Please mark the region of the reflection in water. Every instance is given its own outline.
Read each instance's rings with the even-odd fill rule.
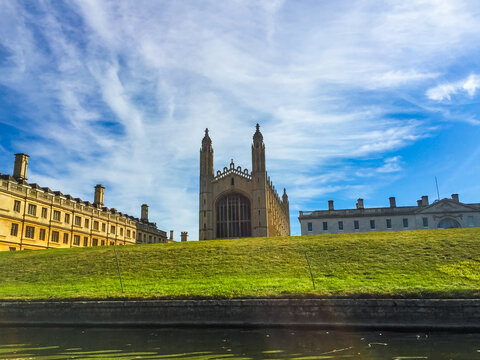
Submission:
[[[293,359],[297,360],[322,359],[357,359],[366,360],[389,359],[446,359],[463,360],[480,359],[480,334],[452,333],[442,332],[420,333],[371,331],[311,330],[291,328],[275,329],[221,329],[149,328],[143,329],[131,328],[0,328],[0,359],[173,359]]]

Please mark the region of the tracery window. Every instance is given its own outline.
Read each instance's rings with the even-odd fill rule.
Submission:
[[[216,232],[216,238],[228,238],[251,237],[251,216],[250,201],[244,195],[234,194],[225,195],[217,201],[216,210],[216,217],[217,221]]]

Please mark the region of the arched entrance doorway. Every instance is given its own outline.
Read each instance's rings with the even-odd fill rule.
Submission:
[[[223,196],[217,200],[216,211],[216,238],[228,238],[251,237],[251,208],[249,198],[237,193],[231,193]]]
[[[445,218],[440,221],[438,225],[438,228],[443,229],[455,228],[459,228],[462,226],[456,220],[449,218]]]

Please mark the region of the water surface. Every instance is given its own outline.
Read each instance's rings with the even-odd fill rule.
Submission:
[[[0,328],[0,359],[246,359],[293,359],[297,360],[322,359],[447,359],[464,360],[480,359],[480,333],[418,332],[316,330],[292,328],[288,329],[225,329],[145,328],[42,328],[29,327],[25,328]]]

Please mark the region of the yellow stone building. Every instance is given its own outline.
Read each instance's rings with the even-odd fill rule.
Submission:
[[[200,152],[200,188],[199,221],[199,240],[248,237],[283,236],[290,235],[289,203],[285,188],[281,199],[266,172],[265,153],[265,147],[262,135],[257,124],[252,146],[252,172],[235,166],[233,159],[228,168],[224,166],[223,171],[218,170],[215,176],[213,160],[214,160],[212,142],[206,129]]]
[[[20,153],[15,155],[15,160],[13,176],[0,174],[0,251],[31,249],[64,248],[92,246],[121,245],[133,245],[137,243],[159,243],[168,241],[165,231],[159,230],[156,225],[148,221],[148,208],[147,204],[142,205],[140,219],[122,213],[113,208],[104,207],[104,186],[96,185],[93,203],[63,194],[59,191],[53,191],[46,187],[27,183],[27,170],[29,155]]]

